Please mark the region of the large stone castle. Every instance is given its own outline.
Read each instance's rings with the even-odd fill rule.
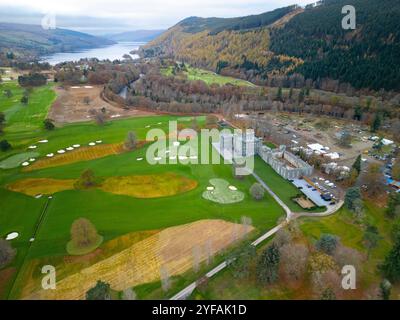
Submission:
[[[219,149],[224,158],[228,153],[232,158],[232,155],[239,157],[249,157],[257,155],[273,168],[276,172],[284,178],[289,180],[298,179],[302,177],[312,175],[314,168],[304,161],[290,152],[286,150],[286,146],[281,146],[277,149],[272,149],[262,145],[262,141],[252,133],[247,132],[242,134],[222,134],[220,138]]]

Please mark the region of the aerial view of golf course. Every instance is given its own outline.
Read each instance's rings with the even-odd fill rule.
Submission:
[[[251,176],[238,180],[234,178],[230,164],[187,164],[151,165],[146,160],[146,133],[153,128],[163,129],[167,134],[169,121],[177,121],[180,128],[206,128],[206,116],[166,116],[155,115],[112,120],[100,124],[93,121],[88,121],[47,128],[45,120],[52,107],[57,107],[56,84],[52,83],[31,89],[28,103],[20,103],[24,90],[16,81],[1,84],[1,110],[6,119],[3,136],[14,148],[1,154],[1,190],[2,208],[0,217],[2,236],[15,237],[12,241],[16,256],[8,268],[2,271],[1,293],[3,298],[80,299],[99,280],[106,280],[117,293],[135,287],[140,298],[153,297],[163,298],[170,293],[162,290],[162,276],[170,278],[170,286],[182,284],[191,280],[195,271],[217,262],[229,248],[238,244],[239,240],[252,238],[273,227],[285,212],[271,196],[265,195],[262,200],[254,200],[248,189],[257,181]],[[56,267],[58,290],[46,291],[41,288],[42,277],[41,268],[44,264]],[[218,193],[212,198],[207,197],[204,193],[215,189]],[[282,186],[288,183],[276,176]],[[240,195],[235,201],[235,192]]]
[[[288,1],[248,5],[239,1],[231,6],[214,4],[222,18],[203,18],[192,15],[215,15],[194,1],[185,10],[175,3],[163,14],[154,12],[142,4],[121,0],[121,10],[106,1],[98,6],[87,0],[88,8],[76,6],[53,12],[48,1],[28,2],[20,1],[13,7],[0,3],[0,68],[0,300],[390,300],[400,298],[400,171],[399,68],[399,60],[398,22],[389,12],[400,8],[384,0],[378,10],[374,1],[355,0],[352,7],[340,0],[293,4]],[[344,5],[349,11],[347,30],[342,23]],[[353,6],[357,16],[357,24],[352,25]],[[154,313],[173,312],[160,307]]]

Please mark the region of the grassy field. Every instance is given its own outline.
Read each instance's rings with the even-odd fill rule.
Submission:
[[[51,84],[38,88],[31,89],[27,91],[29,99],[27,104],[20,103],[20,101],[26,90],[18,86],[17,82],[10,82],[8,83],[0,84],[0,112],[4,112],[6,116],[6,126],[5,130],[6,134],[18,133],[26,131],[35,131],[39,129],[43,126],[43,122],[47,115],[50,106],[57,96],[52,89],[53,84]],[[4,93],[5,90],[9,90],[13,93],[11,97],[7,97]]]
[[[135,161],[140,157],[145,157],[146,148],[135,151],[112,155],[97,159],[82,159],[78,162],[67,164],[62,163],[58,166],[25,172],[20,167],[0,171],[0,195],[4,204],[0,213],[1,237],[15,231],[20,233],[20,237],[12,242],[18,250],[18,255],[12,266],[18,269],[24,268],[33,259],[46,259],[52,256],[65,256],[70,226],[75,219],[82,217],[90,219],[107,241],[128,233],[156,230],[205,219],[221,219],[237,222],[245,215],[252,217],[254,226],[261,231],[272,226],[283,213],[282,209],[268,196],[263,202],[255,202],[249,197],[248,189],[254,181],[251,177],[239,183],[232,178],[231,168],[226,165],[196,165],[152,166],[144,162]],[[1,160],[27,151],[28,146],[37,144],[38,159],[74,144],[86,145],[92,141],[101,140],[106,144],[121,143],[129,131],[134,129],[139,139],[144,139],[148,129],[156,127],[167,131],[169,120],[177,120],[177,117],[164,116],[147,118],[138,118],[114,121],[100,127],[92,123],[68,125],[50,132],[38,127],[35,131],[27,130],[20,124],[29,118],[22,117],[20,121],[13,117],[19,112],[19,101],[4,109],[8,117],[7,125],[14,130],[6,131],[6,136],[14,146],[13,150],[1,155]],[[50,200],[44,197],[38,199],[4,189],[7,184],[23,179],[36,178],[65,179],[75,179],[87,168],[92,169],[97,176],[104,178],[134,175],[156,175],[164,173],[172,173],[197,181],[198,187],[191,191],[165,198],[143,199],[113,194],[99,190],[69,190],[58,193]],[[245,200],[237,204],[222,206],[213,203],[202,198],[202,194],[208,185],[211,178],[222,178],[237,186],[239,190],[247,194]],[[51,99],[41,100],[42,108],[37,108],[35,100],[31,98],[32,104],[30,112],[42,119],[46,116],[43,112],[48,109]],[[48,200],[49,202],[34,243],[29,243]],[[18,288],[25,280],[19,276],[13,296],[18,296]],[[13,91],[13,97],[22,94],[17,86],[9,89]],[[37,93],[48,91],[48,87],[38,88]],[[179,118],[182,123],[191,124],[186,118]],[[204,123],[204,118],[199,118],[199,124]],[[38,144],[44,138],[48,143]],[[9,113],[10,109],[14,110],[15,114]],[[19,115],[26,115],[30,113],[24,112]]]
[[[208,85],[216,84],[220,85],[224,85],[229,84],[237,86],[244,86],[255,87],[255,85],[247,81],[235,78],[220,75],[210,71],[202,69],[194,68],[187,65],[187,71],[182,72],[187,78],[189,80],[194,81],[198,80],[203,81]],[[168,76],[173,76],[173,66],[166,68],[161,70],[162,74]]]
[[[7,297],[13,285],[10,297],[18,298],[21,290],[26,282],[25,273],[39,263],[63,260],[67,256],[66,245],[70,239],[70,226],[75,219],[83,217],[92,221],[104,239],[105,247],[111,241],[128,234],[145,232],[149,233],[206,219],[218,219],[233,222],[240,222],[243,216],[251,218],[255,231],[251,236],[255,236],[276,225],[277,220],[285,214],[283,210],[268,194],[263,201],[254,201],[249,193],[249,188],[256,180],[250,176],[242,180],[233,179],[231,166],[222,164],[202,164],[151,165],[145,161],[138,161],[139,158],[146,158],[147,145],[136,150],[128,152],[106,154],[101,157],[79,157],[72,162],[62,161],[51,166],[39,166],[28,171],[21,168],[0,169],[0,197],[2,201],[2,209],[0,213],[0,237],[4,237],[11,232],[17,232],[21,235],[11,243],[18,249],[17,257],[10,267],[17,271],[8,283],[4,284],[0,296]],[[51,131],[45,131],[41,124],[54,97],[50,86],[44,86],[31,93],[31,105],[22,106],[17,100],[14,104],[7,100],[4,110],[8,118],[5,135],[14,147],[11,151],[0,154],[0,162],[11,156],[17,156],[28,151],[28,146],[37,145],[35,151],[37,160],[46,159],[46,155],[79,143],[83,148],[91,142],[101,140],[101,146],[119,144],[124,141],[129,131],[135,131],[139,140],[144,140],[148,131],[154,127],[168,132],[168,122],[175,119],[186,127],[192,124],[191,117],[161,116],[115,120],[99,126],[91,122],[66,125]],[[182,177],[188,181],[196,181],[196,188],[184,188],[177,184],[175,195],[167,193],[167,197],[146,198],[134,197],[138,194],[114,194],[100,189],[78,190],[65,190],[54,194],[51,200],[44,196],[38,199],[21,193],[7,190],[7,185],[26,179],[77,179],[85,169],[91,169],[103,182],[116,177],[169,175]],[[205,199],[201,196],[209,185],[211,179],[224,179],[245,195],[243,201],[237,203],[221,205]],[[270,184],[268,177],[272,175],[273,182],[286,189],[290,187],[290,183],[282,179],[272,171],[265,171],[266,182]],[[22,94],[21,89],[15,83],[11,89],[14,97]],[[205,117],[197,117],[200,126],[205,126]],[[30,123],[31,127],[24,126],[23,122]],[[37,143],[41,140],[48,140],[48,143]],[[35,234],[35,242],[29,241]],[[161,185],[165,188],[165,183],[161,181]],[[193,279],[187,276],[185,281]],[[290,197],[289,193],[284,201]]]

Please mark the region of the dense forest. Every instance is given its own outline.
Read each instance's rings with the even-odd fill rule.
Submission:
[[[297,9],[296,5],[286,7],[277,9],[270,12],[263,13],[258,15],[254,15],[234,18],[207,18],[191,17],[184,20],[179,24],[183,27],[183,32],[190,33],[196,33],[208,30],[210,35],[215,35],[223,31],[236,31],[257,28],[270,25],[283,17],[289,13]]]
[[[260,84],[286,86],[291,75],[302,75],[312,88],[351,93],[355,89],[371,89],[375,91],[382,89],[400,91],[400,85],[400,2],[387,0],[380,1],[368,0],[324,0],[303,9],[296,6],[291,6],[260,15],[229,19],[192,17],[182,21],[142,48],[141,55],[147,57],[162,56],[172,58],[224,74],[239,77]],[[350,4],[356,7],[357,30],[342,30],[342,6]],[[320,86],[324,83],[329,83],[327,87]],[[330,83],[326,79],[336,81]]]
[[[284,89],[280,85],[276,88],[261,86],[255,86],[235,85],[230,82],[220,84],[216,82],[208,83],[199,79],[192,79],[182,70],[187,70],[187,66],[183,63],[178,64],[171,60],[163,58],[132,62],[128,61],[112,61],[92,59],[85,59],[75,62],[62,63],[55,66],[55,82],[73,86],[85,84],[96,85],[102,85],[104,89],[102,95],[106,100],[116,102],[126,108],[137,108],[161,112],[184,113],[219,113],[231,118],[234,114],[243,113],[293,113],[302,115],[325,116],[334,118],[351,120],[368,125],[379,123],[378,128],[386,131],[393,137],[400,135],[400,114],[398,110],[400,103],[400,94],[393,92],[383,92],[379,95],[375,96],[364,95],[352,96],[312,89],[307,86],[308,82],[300,75],[293,75],[279,80],[289,85],[291,89]],[[324,80],[320,84],[326,88],[331,85],[332,81]],[[127,87],[127,94],[125,98],[120,97],[120,92]],[[167,74],[165,70],[173,70]]]
[[[294,17],[282,28],[272,30],[271,36],[270,49],[277,54],[283,54],[303,59],[305,63],[294,70],[313,80],[326,77],[350,83],[356,88],[371,88],[377,90],[381,88],[400,90],[400,2],[389,0],[376,1],[372,0],[325,0],[316,7],[310,7],[301,14]],[[349,3],[356,8],[356,15],[357,23],[356,30],[343,30],[341,23],[342,17],[341,8]]]

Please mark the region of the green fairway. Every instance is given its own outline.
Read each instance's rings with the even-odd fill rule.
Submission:
[[[160,165],[152,166],[144,162],[137,162],[136,158],[145,156],[145,149],[137,151],[90,161],[21,174],[14,175],[6,180],[10,181],[22,178],[43,177],[49,177],[61,179],[72,178],[77,178],[83,170],[89,168],[95,172],[96,176],[107,177],[133,174],[137,175],[154,174],[168,172],[176,173],[198,181],[200,185],[194,190],[183,194],[165,198],[149,199],[139,199],[107,193],[97,190],[80,191],[76,190],[62,192],[55,195],[51,203],[37,239],[29,253],[34,257],[51,254],[65,254],[65,244],[68,239],[70,226],[76,218],[85,217],[92,221],[107,240],[129,232],[164,228],[208,218],[220,218],[230,221],[240,221],[241,217],[246,215],[251,217],[255,226],[262,231],[274,225],[283,212],[279,205],[268,196],[265,201],[257,202],[250,197],[248,189],[255,181],[251,176],[240,182],[233,179],[230,165]],[[220,205],[209,201],[202,198],[202,194],[209,185],[209,178],[223,178],[236,187],[245,194],[245,201],[236,204]]]
[[[11,232],[17,232],[21,235],[11,243],[19,251],[12,265],[20,272],[13,288],[12,297],[18,297],[19,291],[25,282],[23,269],[28,268],[33,259],[46,260],[67,255],[66,245],[70,239],[70,229],[73,221],[79,218],[88,218],[104,238],[104,243],[115,238],[134,232],[158,230],[206,219],[219,219],[240,223],[243,217],[249,217],[256,229],[252,236],[256,236],[275,226],[279,218],[284,216],[284,211],[268,193],[262,201],[256,201],[251,197],[249,190],[255,180],[251,175],[240,181],[233,177],[231,165],[222,164],[199,164],[151,165],[146,161],[137,161],[142,158],[146,159],[147,145],[134,151],[111,155],[87,161],[83,161],[26,172],[19,166],[13,168],[13,164],[27,159],[29,146],[35,145],[34,154],[29,152],[29,157],[34,155],[36,159],[45,158],[47,153],[54,153],[75,144],[86,146],[91,142],[101,140],[103,144],[123,143],[129,131],[135,131],[138,140],[144,140],[148,131],[155,128],[168,132],[169,121],[176,120],[186,127],[191,127],[193,117],[165,116],[143,117],[110,121],[101,127],[92,122],[65,125],[52,131],[45,131],[40,124],[45,117],[53,98],[50,85],[35,89],[38,100],[31,92],[31,103],[29,112],[23,109],[19,102],[9,104],[5,111],[8,115],[6,136],[13,146],[13,150],[0,154],[0,160],[4,169],[0,169],[0,194],[3,205],[0,214],[0,237],[4,237]],[[110,193],[97,189],[64,191],[54,194],[52,198],[43,197],[38,199],[7,190],[7,184],[27,178],[77,179],[85,169],[92,169],[96,177],[103,179],[114,177],[174,174],[196,181],[198,185],[194,189],[171,196],[148,199]],[[209,186],[212,179],[224,179],[228,186],[234,186],[237,190],[228,190],[242,195],[242,202],[223,204],[213,202],[203,198],[203,194]],[[264,171],[264,177],[270,185],[269,175],[274,182],[286,190],[289,183],[278,176],[272,171]],[[205,126],[205,117],[197,117],[198,126]],[[17,85],[14,89],[15,95],[19,89]],[[22,125],[29,122],[32,127]],[[41,93],[44,99],[38,99]],[[29,241],[34,236],[34,242]],[[38,142],[45,139],[45,143]]]
[[[17,104],[19,104],[23,94],[24,90],[24,89],[19,86],[16,82],[3,82],[5,83],[0,83],[0,112],[4,112]],[[6,92],[10,91],[12,96],[8,96],[7,97]]]
[[[189,81],[194,81],[198,80],[203,81],[208,85],[216,84],[221,85],[225,85],[229,84],[237,86],[242,86],[255,87],[255,85],[247,81],[239,79],[226,76],[223,76],[207,70],[195,68],[188,66],[186,66],[187,71],[183,72]],[[162,74],[168,76],[173,76],[173,67],[169,67],[161,70]]]
[[[7,106],[16,113],[9,113],[10,130],[6,132],[7,138],[13,145],[13,150],[0,155],[4,169],[0,169],[0,193],[2,201],[6,203],[0,212],[0,236],[4,237],[11,232],[18,232],[21,236],[12,242],[18,251],[17,257],[11,266],[18,270],[18,277],[13,288],[12,297],[17,297],[24,281],[24,269],[29,268],[31,259],[46,259],[67,256],[66,245],[70,239],[70,230],[72,222],[79,217],[87,218],[93,223],[106,242],[129,233],[150,230],[159,230],[204,219],[221,219],[234,222],[240,222],[243,216],[250,217],[256,230],[254,236],[274,226],[279,218],[284,215],[283,209],[268,195],[260,202],[253,200],[249,193],[249,188],[256,181],[251,176],[240,181],[233,178],[231,166],[222,164],[200,164],[152,165],[136,159],[146,158],[147,146],[137,150],[87,161],[83,161],[24,173],[20,165],[14,168],[12,164],[25,160],[28,154],[38,159],[74,144],[87,145],[93,141],[102,140],[103,145],[123,142],[129,131],[134,131],[139,140],[144,140],[148,131],[155,128],[168,132],[169,121],[175,120],[188,127],[192,124],[191,117],[160,116],[115,120],[99,126],[91,122],[67,125],[52,131],[45,131],[35,119],[36,129],[26,130],[22,124],[30,118],[19,109],[19,102]],[[194,190],[163,198],[143,199],[109,193],[98,189],[88,190],[72,190],[56,193],[51,200],[44,197],[38,199],[4,189],[7,184],[18,180],[31,178],[76,179],[86,169],[92,169],[96,176],[103,178],[124,176],[172,173],[197,181],[198,185]],[[205,200],[202,195],[210,185],[209,181],[216,178],[223,179],[238,189],[245,196],[242,202],[224,205]],[[39,119],[45,118],[50,102],[48,98],[43,107],[32,109]],[[205,117],[197,117],[199,126],[205,125]],[[33,153],[27,148],[32,145],[37,146]],[[38,89],[46,91],[50,88],[46,86]],[[21,120],[15,118],[17,113],[22,116]],[[12,283],[8,283],[7,291],[11,288]],[[29,241],[35,234],[35,242]],[[40,140],[49,140],[45,143],[39,143]]]
[[[0,111],[4,112],[6,116],[6,133],[11,133],[36,130],[43,126],[43,122],[47,115],[51,103],[55,100],[56,96],[51,84],[41,87],[27,90],[28,96],[28,103],[26,104],[21,103],[20,101],[26,90],[19,87],[15,82],[0,85],[0,106]],[[13,93],[11,97],[6,97],[3,90],[9,90]]]

